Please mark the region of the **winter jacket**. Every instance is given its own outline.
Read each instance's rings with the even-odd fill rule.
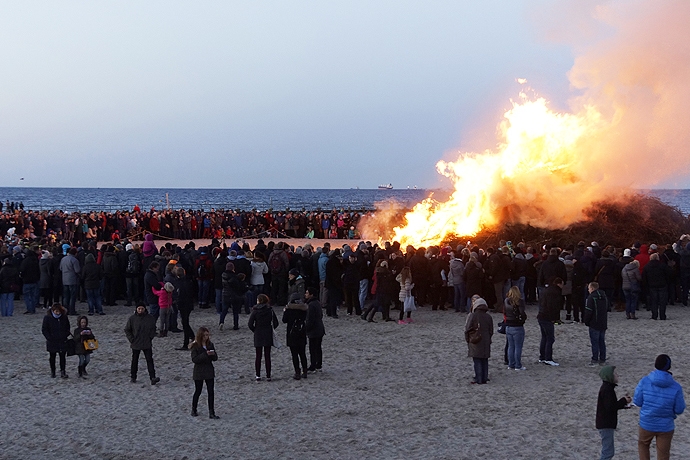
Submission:
[[[153,293],[158,297],[158,305],[160,309],[165,309],[171,307],[173,302],[173,297],[172,292],[168,292],[162,288],[160,289],[152,288]]]
[[[603,381],[598,394],[596,417],[596,429],[616,429],[618,421],[618,410],[622,409],[626,406],[627,402],[625,398],[617,399],[615,391],[616,384],[607,381]]]
[[[656,369],[641,379],[636,388],[633,399],[633,403],[640,407],[640,416],[639,423],[640,427],[648,431],[657,432],[668,432],[675,429],[674,419],[684,412],[686,406],[681,385],[674,380],[672,375],[668,372]]]
[[[40,273],[39,286],[40,289],[48,289],[52,287],[53,275],[53,262],[51,258],[44,258],[42,257],[39,262]]]
[[[400,288],[399,289],[398,299],[400,302],[404,302],[408,296],[411,296],[411,292],[412,288],[411,278],[409,276],[405,281],[405,283],[402,282],[402,276],[400,273],[396,278],[396,280],[399,284]]]
[[[143,244],[142,251],[144,257],[153,257],[157,253],[157,249],[154,242],[154,238],[152,234],[148,234],[145,236],[145,240]]]
[[[97,264],[93,255],[89,253],[86,257],[84,266],[81,272],[81,276],[84,282],[84,289],[89,290],[100,289],[100,282],[103,277],[103,270],[102,266]]]
[[[149,314],[147,309],[142,316],[136,313],[129,317],[124,330],[127,338],[133,350],[137,350],[152,349],[152,341],[156,334],[156,321],[154,317]]]
[[[19,272],[17,268],[11,263],[10,263],[3,266],[0,270],[0,293],[10,293],[14,291],[19,285]]]
[[[69,320],[66,312],[61,314],[58,318],[54,318],[52,309],[49,309],[43,319],[42,328],[42,333],[46,340],[47,352],[64,352],[68,349],[66,343],[71,333]]]
[[[147,305],[157,305],[158,301],[157,296],[153,292],[151,288],[159,286],[159,282],[158,274],[152,270],[147,270],[144,275],[144,292],[145,298]]]
[[[282,322],[287,324],[286,333],[286,342],[289,347],[297,347],[305,345],[307,337],[306,334],[306,326],[300,334],[293,334],[292,331],[296,322],[300,320],[305,322],[308,308],[306,304],[290,304],[285,308],[282,319]]]
[[[523,299],[520,299],[517,305],[513,305],[507,297],[504,302],[504,320],[506,326],[515,327],[519,327],[523,326],[527,317],[525,310],[525,303]]]
[[[235,272],[238,274],[243,273],[245,276],[245,280],[249,281],[252,274],[251,262],[242,255],[240,255],[233,261],[235,268]]]
[[[470,260],[465,267],[464,278],[466,290],[466,295],[469,299],[474,295],[482,295],[482,287],[484,276],[482,265],[478,262]]]
[[[240,280],[236,273],[229,271],[225,271],[222,275],[222,299],[227,302],[240,301],[244,299],[244,295],[248,289],[246,284],[244,281]]]
[[[560,321],[560,311],[563,304],[563,300],[561,288],[557,285],[551,284],[543,291],[543,295],[539,299],[539,311],[537,317],[538,320],[549,321],[553,322]]]
[[[262,261],[260,262],[252,261],[251,264],[252,272],[249,280],[249,284],[253,286],[257,285],[261,285],[265,284],[264,275],[268,273],[268,267],[266,263]]]
[[[464,285],[464,277],[465,265],[462,261],[462,259],[455,258],[450,261],[449,267],[450,273],[452,277],[454,285]]]
[[[540,266],[538,277],[538,286],[543,286],[550,285],[557,276],[565,282],[567,281],[567,272],[564,263],[558,259],[557,255],[549,255],[547,259]]]
[[[39,264],[39,260],[35,252],[30,251],[21,263],[19,269],[20,274],[23,284],[34,284],[38,283],[41,277],[40,267]]]
[[[209,380],[215,378],[215,374],[213,362],[218,360],[217,351],[213,343],[209,341],[206,348],[195,343],[194,344],[191,349],[191,359],[194,364],[193,373],[193,380]],[[215,350],[214,354],[210,355],[206,352],[209,350]]]
[[[328,261],[328,257],[326,253],[321,253],[318,259],[317,264],[318,271],[319,275],[319,281],[325,281],[326,279],[326,265]]]
[[[222,275],[226,268],[227,263],[229,258],[218,256],[213,263],[213,268],[214,278],[213,276],[214,284],[214,289],[218,290],[222,288]]]
[[[178,280],[178,308],[180,312],[191,312],[194,307],[194,296],[192,288],[191,282],[188,278],[184,277]]]
[[[340,261],[337,256],[333,255],[328,258],[326,265],[326,272],[325,287],[330,290],[331,289],[341,291],[343,287],[342,282],[343,269]]]
[[[597,263],[594,270],[594,276],[599,285],[599,289],[614,289],[615,285],[615,273],[616,265],[615,261],[609,258],[602,258]]]
[[[279,324],[278,320],[272,308],[267,304],[258,304],[253,307],[248,320],[248,328],[253,332],[254,338],[254,346],[257,348],[268,347],[273,346],[273,329],[277,328]]]
[[[325,334],[325,328],[323,322],[323,310],[319,301],[314,296],[307,303],[308,306],[305,326],[307,338],[322,338]]]
[[[491,339],[493,332],[493,321],[491,317],[487,312],[489,308],[484,304],[480,304],[475,309],[468,317],[465,326],[465,339],[468,344],[468,356],[472,358],[490,358],[491,344]],[[474,344],[469,342],[469,332],[477,328],[479,327],[482,339],[479,343]]]
[[[646,288],[657,289],[663,289],[667,287],[669,279],[671,275],[671,270],[668,265],[663,263],[659,260],[651,260],[645,267],[642,272],[642,278],[643,284]]]
[[[563,262],[566,269],[567,277],[567,281],[565,281],[562,290],[562,295],[566,296],[567,295],[572,295],[573,281],[574,264],[572,260],[564,260]]]
[[[288,290],[288,303],[299,303],[303,302],[304,297],[305,293],[305,280],[300,276],[299,276],[293,280],[289,281]]]
[[[119,274],[119,264],[116,252],[106,252],[103,257],[103,264],[102,262],[103,269],[103,273],[106,278],[116,278]]]
[[[68,254],[61,259],[60,266],[60,270],[62,273],[62,283],[64,286],[75,285],[79,285],[79,276],[81,269],[81,267],[77,258],[70,254]]]
[[[527,275],[528,265],[527,261],[522,253],[518,253],[512,260],[511,265],[511,269],[510,271],[512,280],[517,280]]]
[[[603,331],[607,330],[607,321],[609,301],[602,290],[596,290],[589,295],[586,301],[586,304],[583,319],[584,324],[591,328],[599,331]]]
[[[650,256],[648,252],[649,252],[648,245],[644,244],[640,246],[640,253],[634,257],[634,259],[639,261],[640,263],[640,271],[643,271],[645,266],[650,262]]]
[[[623,268],[621,272],[622,284],[622,290],[628,290],[634,292],[641,292],[641,281],[642,277],[640,272],[637,266],[633,263],[629,263]]]
[[[72,335],[75,342],[75,351],[77,355],[91,354],[93,352],[90,350],[85,350],[83,343],[85,340],[96,339],[90,327],[87,326],[86,328],[79,327],[75,329]],[[81,333],[85,330],[84,334]]]

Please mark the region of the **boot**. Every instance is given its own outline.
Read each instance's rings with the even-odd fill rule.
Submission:
[[[55,370],[51,370],[51,376],[52,378],[56,378],[56,372]]]
[[[209,414],[209,418],[212,419],[219,419],[221,418],[214,413],[215,412],[210,412]]]
[[[83,366],[79,365],[81,366],[78,366],[78,376],[79,378],[83,378]]]
[[[192,408],[191,415],[191,416],[195,417],[198,416],[198,413],[196,408]]]
[[[635,313],[631,313],[630,319],[637,320],[638,318],[636,317]]]
[[[87,364],[84,364],[82,367],[82,372],[83,376],[88,376],[88,372],[86,370]]]
[[[60,372],[61,378],[65,379],[68,378],[68,374],[67,376],[66,371],[62,370]]]

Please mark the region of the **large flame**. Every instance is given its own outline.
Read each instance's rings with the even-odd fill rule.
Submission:
[[[513,103],[512,109],[505,113],[505,120],[500,126],[502,142],[496,150],[480,153],[463,153],[456,162],[437,162],[438,172],[453,182],[454,191],[448,200],[441,203],[429,198],[416,205],[405,217],[405,225],[395,228],[393,238],[403,245],[424,246],[439,244],[450,236],[474,236],[481,230],[505,220],[544,226],[566,225],[581,217],[582,205],[588,203],[591,191],[581,170],[582,150],[587,148],[588,140],[595,136],[604,125],[600,114],[593,106],[585,107],[580,114],[558,113],[548,109],[546,99],[540,98],[529,102],[523,92],[520,103]]]

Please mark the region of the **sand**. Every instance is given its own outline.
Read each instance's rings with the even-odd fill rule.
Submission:
[[[586,326],[575,324],[557,325],[554,358],[562,364],[558,368],[537,364],[539,336],[535,306],[529,306],[523,361],[527,372],[508,371],[503,364],[504,335],[494,334],[489,385],[472,385],[473,368],[462,336],[465,314],[421,309],[413,314],[414,324],[367,323],[342,311],[339,319],[325,318],[324,371],[295,382],[288,349],[273,350],[273,382],[254,382],[254,350],[246,314],[240,317],[241,330],[218,331],[215,311],[194,309],[191,326],[209,325],[220,358],[216,365],[216,412],[222,419],[208,420],[205,389],[200,401],[198,419],[189,416],[193,386],[190,353],[174,350],[182,344],[181,334],[154,339],[154,358],[161,381],[156,387],[149,384],[142,355],[138,383],[129,383],[130,350],[122,329],[133,307],[104,307],[108,315],[89,317],[102,347],[92,355],[88,380],[77,379],[77,357],[68,357],[68,379],[50,378],[45,342],[40,332],[43,310],[34,315],[23,315],[24,303],[15,302],[15,317],[0,318],[0,398],[3,408],[0,418],[0,459],[86,458],[119,459],[297,458],[580,459],[598,458],[600,442],[594,423],[599,367],[589,368],[590,348]],[[668,307],[668,321],[650,321],[644,309],[638,321],[627,321],[623,313],[611,312],[607,338],[609,358],[620,374],[619,396],[633,392],[638,381],[652,369],[655,356],[663,352],[672,356],[674,376],[687,390],[689,358],[684,347],[690,308]],[[637,408],[619,412],[619,428],[616,434],[616,459],[637,458]],[[688,415],[678,417],[671,455],[677,459],[690,450]],[[86,312],[86,304],[76,304],[79,312]],[[285,335],[282,323],[277,333]]]

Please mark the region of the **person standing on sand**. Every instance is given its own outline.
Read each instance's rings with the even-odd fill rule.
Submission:
[[[599,372],[602,382],[598,395],[596,415],[596,427],[600,434],[602,445],[600,460],[609,460],[613,458],[615,452],[614,445],[614,434],[618,421],[617,411],[624,408],[633,400],[626,394],[623,398],[617,399],[615,391],[618,381],[618,376],[615,372],[615,366],[603,366]]]
[[[187,350],[190,341],[194,340],[194,334],[189,322],[190,314],[194,307],[194,295],[193,295],[191,282],[186,276],[186,272],[183,267],[177,266],[174,270],[175,275],[178,277],[179,290],[178,297],[178,306],[181,318],[183,334],[183,346],[176,350]]]
[[[271,381],[271,347],[274,345],[273,340],[273,329],[277,328],[279,324],[278,320],[272,308],[269,304],[269,298],[264,294],[257,295],[257,303],[253,308],[248,321],[248,327],[253,333],[255,352],[256,350],[255,365],[255,378],[257,382],[261,380],[261,369],[262,351],[265,358],[266,377],[268,381]]]
[[[607,315],[610,303],[604,291],[600,290],[598,282],[590,282],[588,288],[589,295],[586,302],[583,320],[585,325],[588,326],[591,345],[592,355],[590,365],[593,366],[597,364],[604,365],[606,361],[606,350],[605,335],[607,328]]]
[[[157,261],[152,261],[149,265],[144,277],[144,295],[146,303],[147,304],[152,317],[157,320],[159,314],[158,309],[158,298],[153,291],[153,288],[158,288],[160,284],[158,273],[160,265]]]
[[[488,313],[488,306],[486,302],[483,298],[477,298],[473,303],[473,312],[468,317],[465,326],[465,338],[468,345],[468,356],[473,358],[474,363],[475,377],[471,383],[482,384],[486,384],[488,380],[488,360],[490,356],[491,346],[491,339],[493,332],[493,321],[491,317]],[[470,332],[478,329],[481,335],[481,340],[477,343],[470,342]]]
[[[70,335],[70,325],[66,310],[61,304],[55,303],[43,318],[42,333],[46,340],[46,346],[50,356],[49,360],[52,378],[56,378],[56,356],[59,355],[60,363],[60,372],[61,378],[68,378],[66,371],[66,362],[67,342]]]
[[[309,346],[310,360],[310,365],[307,371],[312,372],[321,371],[322,365],[322,341],[325,334],[325,328],[323,322],[323,310],[321,305],[316,296],[318,293],[318,288],[310,286],[305,289],[305,302],[308,306],[305,328]]]
[[[563,303],[562,293],[563,279],[556,277],[542,290],[539,300],[539,311],[537,318],[541,332],[540,353],[539,362],[553,366],[559,366],[559,364],[553,360],[553,346],[555,339],[554,323],[560,323],[560,310]]]
[[[205,327],[200,327],[197,332],[195,340],[191,345],[191,358],[194,364],[193,374],[193,378],[195,385],[195,391],[193,395],[191,416],[195,417],[198,416],[197,408],[198,406],[198,401],[202,391],[204,382],[206,383],[208,399],[209,419],[219,419],[214,410],[214,384],[215,372],[213,364],[218,358],[214,344],[210,340],[210,331]]]
[[[657,460],[668,460],[670,456],[670,449],[675,427],[674,421],[676,417],[684,412],[686,405],[684,399],[682,388],[674,379],[670,371],[671,365],[671,358],[665,354],[660,354],[655,361],[655,370],[640,380],[633,396],[633,403],[640,408],[638,443],[638,454],[640,460],[650,460],[650,445],[653,439],[656,438]]]
[[[144,304],[140,303],[136,308],[135,314],[129,317],[124,330],[127,338],[130,343],[132,351],[131,372],[131,383],[136,383],[138,370],[138,362],[140,354],[143,351],[146,361],[151,384],[155,386],[161,379],[156,377],[152,351],[152,341],[156,334],[156,319],[149,314]]]
[[[84,341],[95,339],[95,337],[91,329],[88,325],[88,318],[85,316],[80,316],[77,321],[77,327],[72,335],[75,342],[75,350],[76,354],[79,358],[78,373],[79,378],[83,378],[88,375],[86,368],[90,361],[91,350],[87,350],[84,346]]]
[[[301,303],[290,303],[284,308],[283,312],[282,322],[287,324],[286,333],[286,342],[291,352],[293,365],[295,373],[292,377],[296,380],[303,378],[307,378],[307,369],[306,346],[307,340],[305,323],[308,306]],[[300,373],[300,361],[302,366]]]
[[[527,369],[522,366],[521,357],[525,335],[524,324],[527,318],[525,311],[525,303],[518,286],[512,286],[509,290],[504,303],[504,318],[506,329],[506,337],[508,344],[507,354],[508,358],[508,369],[520,371]]]

